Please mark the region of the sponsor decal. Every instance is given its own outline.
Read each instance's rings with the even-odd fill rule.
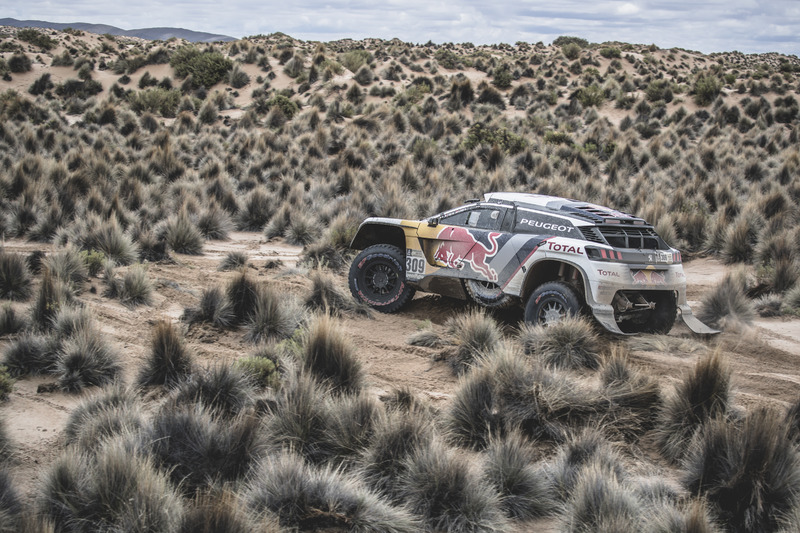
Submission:
[[[526,225],[533,228],[540,228],[545,230],[549,230],[564,233],[570,233],[573,229],[572,227],[555,223],[545,222],[538,220],[534,220],[525,218],[521,218],[519,222],[520,225]]]
[[[488,236],[491,246],[488,247],[476,239],[469,230],[461,227],[446,227],[438,234],[437,239],[445,241],[439,245],[434,254],[434,259],[444,263],[451,268],[462,268],[464,264],[469,264],[474,271],[483,275],[490,281],[498,282],[498,274],[489,264],[487,260],[494,256],[499,249],[497,238],[502,234],[498,232],[491,232]]]
[[[598,274],[601,276],[608,277],[612,277],[619,278],[620,276],[618,272],[614,271],[610,271],[601,269],[597,269]]]
[[[634,271],[632,276],[634,284],[666,284],[666,277],[664,272],[653,270],[651,266],[646,269]]]
[[[583,249],[579,246],[571,245],[567,244],[563,244],[551,241],[547,241],[547,249],[551,251],[583,255]]]

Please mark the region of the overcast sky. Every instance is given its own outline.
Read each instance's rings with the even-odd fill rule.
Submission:
[[[475,44],[530,42],[542,41],[547,44],[560,35],[575,35],[593,42],[616,41],[646,44],[654,43],[662,48],[679,47],[707,53],[721,51],[800,53],[800,0],[716,0],[701,2],[685,0],[647,0],[611,1],[553,0],[546,2],[535,0],[391,0],[380,2],[361,0],[288,0],[281,1],[225,0],[178,0],[167,4],[155,1],[75,0],[68,2],[52,0],[4,0],[0,10],[0,18],[35,19],[56,22],[83,22],[108,24],[125,29],[168,26],[240,37],[279,31],[300,39],[328,41],[344,38],[395,38],[416,43],[471,42]]]

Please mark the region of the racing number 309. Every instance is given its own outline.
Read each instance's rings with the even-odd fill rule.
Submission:
[[[419,276],[424,274],[425,270],[425,261],[424,257],[415,256],[407,253],[406,258],[406,274],[416,275]]]

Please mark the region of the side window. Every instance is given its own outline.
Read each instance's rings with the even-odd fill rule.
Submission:
[[[461,226],[466,226],[468,217],[472,211],[462,211],[457,213],[440,218],[440,222],[441,224]]]
[[[505,209],[501,208],[476,208],[449,215],[440,219],[440,223],[450,225],[463,226],[481,229],[491,230],[495,230],[499,229],[502,222]]]

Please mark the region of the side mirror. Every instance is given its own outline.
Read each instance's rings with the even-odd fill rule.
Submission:
[[[428,226],[430,227],[434,227],[438,226],[439,222],[439,218],[437,217],[433,217],[428,220]]]

